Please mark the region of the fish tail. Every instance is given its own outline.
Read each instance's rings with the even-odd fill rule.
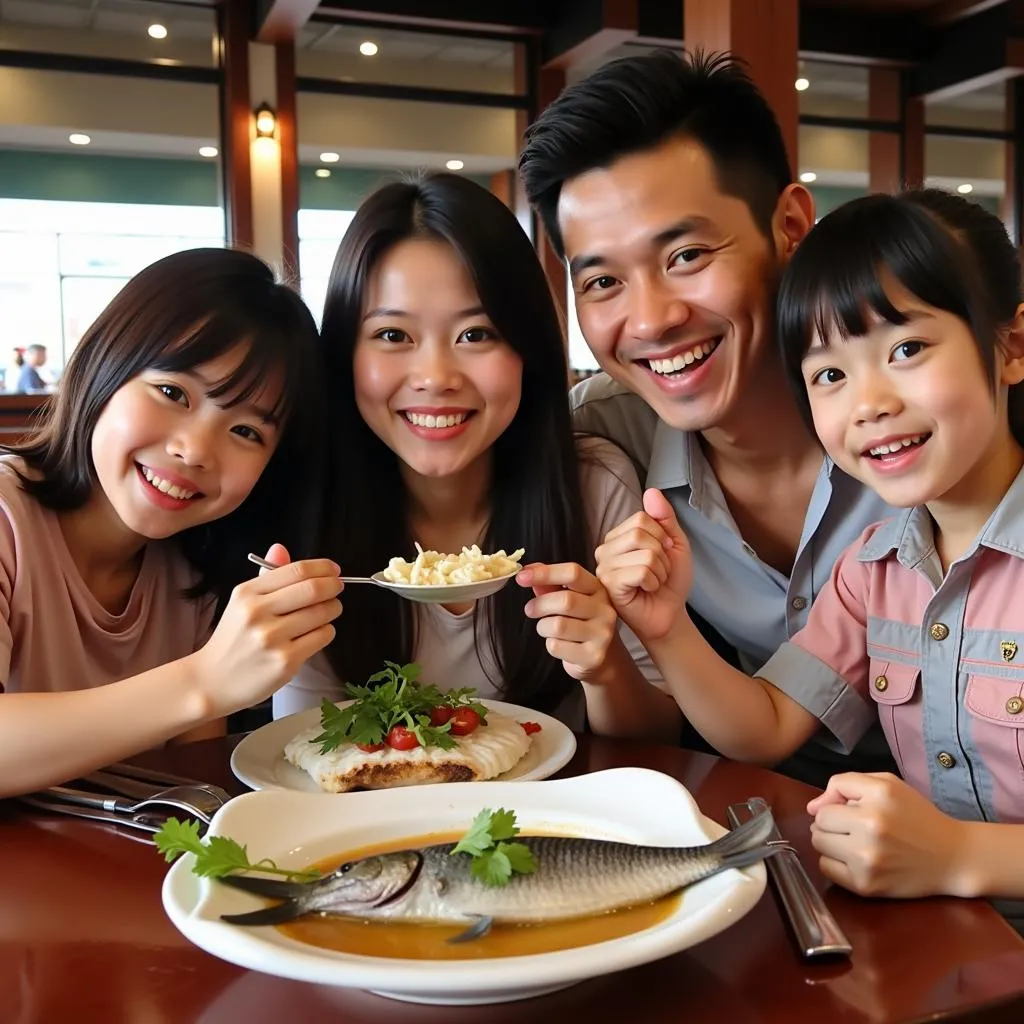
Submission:
[[[306,912],[307,908],[304,904],[297,900],[287,900],[273,906],[246,913],[221,915],[221,920],[227,923],[246,926],[276,925],[293,920]]]
[[[719,857],[728,862],[725,866],[741,866],[730,859],[756,852],[756,856],[745,861],[745,866],[767,855],[774,847],[760,849],[770,838],[775,823],[770,807],[765,809],[708,846],[706,851],[709,855]]]
[[[293,882],[276,879],[237,874],[223,876],[218,880],[224,884],[254,894],[270,898],[285,899],[291,899],[305,893],[310,893],[310,882]]]
[[[747,867],[780,852],[793,849],[786,843],[766,843],[744,850],[729,854],[721,858],[720,865],[720,870],[733,868],[740,869]]]

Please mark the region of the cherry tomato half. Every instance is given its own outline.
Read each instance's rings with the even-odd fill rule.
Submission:
[[[376,752],[385,748],[386,744],[383,742],[370,744],[357,744],[357,747],[361,750],[369,753]]]
[[[455,713],[455,709],[445,706],[437,706],[432,709],[430,713],[430,722],[431,726],[438,727],[443,725],[451,719]]]
[[[394,749],[399,750],[409,750],[419,746],[419,741],[415,734],[404,726],[396,725],[387,734],[387,744]]]
[[[466,736],[473,732],[481,723],[481,717],[474,709],[463,707],[455,710],[451,720],[451,734],[458,736]]]
[[[521,722],[519,723],[526,733],[528,735],[540,732],[542,728],[540,724],[533,722]]]

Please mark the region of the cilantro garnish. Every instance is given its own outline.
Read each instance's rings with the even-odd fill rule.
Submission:
[[[474,858],[470,868],[472,875],[486,885],[495,887],[507,884],[513,873],[530,874],[536,871],[536,861],[529,847],[520,842],[509,842],[519,833],[514,811],[502,809],[493,812],[486,807],[475,818],[468,832],[451,850],[451,854],[464,853]]]
[[[430,714],[436,707],[471,708],[484,719],[487,713],[485,706],[474,699],[476,691],[472,689],[461,689],[442,694],[434,685],[419,684],[420,666],[414,663],[401,666],[393,662],[385,662],[385,668],[371,676],[365,685],[348,684],[345,691],[355,702],[342,709],[324,697],[321,704],[321,733],[311,741],[320,744],[320,753],[329,753],[345,743],[375,745],[384,742],[389,731],[395,726],[403,726],[413,733],[422,747],[435,746],[447,751],[456,747],[456,741],[450,734],[451,722],[436,726],[431,724]]]
[[[311,881],[320,875],[317,869],[293,871],[279,868],[271,859],[264,859],[254,864],[249,861],[247,849],[231,838],[220,836],[210,836],[204,840],[199,837],[199,823],[194,821],[183,822],[171,816],[153,837],[158,850],[164,855],[167,862],[171,862],[184,852],[196,855],[192,870],[196,875],[217,878],[237,872],[257,871],[272,874],[282,875],[290,880]]]

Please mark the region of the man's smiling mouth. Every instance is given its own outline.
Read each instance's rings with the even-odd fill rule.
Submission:
[[[674,355],[663,358],[653,358],[636,360],[639,364],[646,367],[652,372],[664,377],[670,377],[684,374],[699,365],[705,360],[717,349],[721,342],[721,336],[689,348]]]

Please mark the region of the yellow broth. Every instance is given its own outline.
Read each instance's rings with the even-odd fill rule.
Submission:
[[[312,915],[278,926],[278,930],[292,939],[321,948],[357,955],[419,960],[455,960],[518,956],[545,953],[579,947],[622,937],[658,925],[678,908],[681,894],[674,894],[653,902],[608,913],[552,923],[524,925],[494,925],[487,935],[470,942],[451,944],[447,940],[465,930],[471,923],[456,925],[378,922],[353,918]],[[462,833],[423,835],[348,851],[344,856],[325,859],[315,865],[323,874],[331,872],[344,862],[398,850],[458,841]]]

